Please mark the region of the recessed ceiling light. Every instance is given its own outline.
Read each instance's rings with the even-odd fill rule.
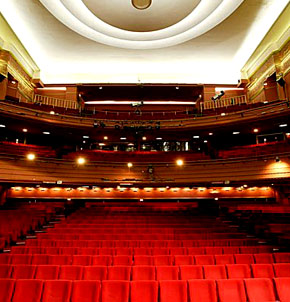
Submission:
[[[48,135],[51,133],[47,131],[44,131],[43,134]]]
[[[33,161],[35,158],[35,154],[31,153],[27,154],[27,159],[31,161]]]
[[[197,139],[201,137],[199,136],[195,135],[197,136],[193,136],[193,138]]]
[[[56,113],[54,111],[50,111],[50,114],[53,115]]]
[[[285,124],[281,124],[278,126],[282,128],[283,127],[287,127],[289,125]]]
[[[6,126],[2,124],[0,124],[0,128],[5,128]]]
[[[126,140],[128,138],[124,137],[121,137],[120,140]]]
[[[104,136],[104,140],[108,140],[108,136]]]
[[[212,136],[214,134],[211,132],[210,131],[209,136]]]
[[[21,131],[26,132],[27,132],[29,131],[25,128]]]
[[[85,135],[82,137],[85,139],[89,139],[89,136]]]
[[[162,140],[162,138],[161,137],[157,137],[156,140]]]
[[[143,141],[146,141],[147,139],[146,135],[145,137],[144,135],[142,138]]]
[[[237,135],[241,133],[237,131],[236,131],[232,133],[235,135]]]

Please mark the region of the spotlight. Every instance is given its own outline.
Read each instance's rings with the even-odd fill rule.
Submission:
[[[183,166],[184,162],[182,159],[178,159],[176,162],[177,165],[179,166]]]
[[[35,154],[31,153],[27,154],[27,159],[31,161],[33,161],[35,158]]]
[[[25,127],[22,131],[25,133],[28,132],[28,131]]]
[[[214,101],[219,100],[223,95],[224,97],[225,92],[224,91],[220,91],[220,93],[215,95],[215,96],[212,97],[213,102]]]
[[[108,136],[104,136],[104,140],[108,140]]]
[[[81,165],[85,164],[85,159],[83,157],[79,157],[77,160],[77,162],[80,166]]]
[[[147,139],[146,135],[145,137],[144,135],[142,138],[143,141],[146,141]]]
[[[128,168],[132,168],[133,166],[134,165],[130,162],[127,164]]]
[[[258,127],[257,129],[256,127],[253,131],[254,133],[258,133],[259,131]]]

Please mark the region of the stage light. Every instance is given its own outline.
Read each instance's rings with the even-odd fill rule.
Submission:
[[[99,143],[99,146],[105,146],[105,143]]]
[[[81,165],[85,164],[86,160],[82,157],[78,157],[80,158],[77,158],[77,162],[80,166]]]
[[[146,135],[145,137],[144,135],[142,138],[143,141],[146,141],[147,139]]]
[[[89,136],[85,135],[84,134],[83,139],[89,139]]]
[[[212,136],[214,134],[211,132],[210,131],[209,136]]]
[[[33,161],[35,158],[35,154],[31,153],[28,153],[30,154],[26,154],[28,155],[26,156],[28,160]]]
[[[195,139],[199,139],[201,137],[197,135],[196,135],[192,137]]]
[[[130,162],[127,164],[128,168],[132,168],[133,166],[134,165]]]
[[[128,138],[124,137],[120,137],[120,140],[126,140]]]
[[[260,129],[257,128],[253,129],[254,134],[255,133],[258,133],[260,131],[258,130]]]
[[[176,159],[176,164],[179,166],[183,166],[184,162],[182,159],[178,159],[177,161]]]
[[[108,140],[108,136],[104,136],[104,140]]]
[[[157,137],[156,140],[162,140],[162,138],[161,137]]]
[[[221,116],[225,116],[227,114],[225,113],[221,113]]]
[[[281,128],[289,126],[286,124],[280,124],[279,127]]]
[[[24,128],[22,131],[25,133],[28,132],[28,129]]]

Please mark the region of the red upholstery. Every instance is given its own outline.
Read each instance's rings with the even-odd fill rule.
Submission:
[[[9,278],[11,275],[12,270],[12,266],[8,264],[0,264],[0,278]]]
[[[92,261],[92,257],[91,256],[83,255],[73,255],[72,260],[72,264],[75,265],[79,265],[86,266],[91,265]]]
[[[273,284],[271,279],[261,278],[255,278],[253,279],[246,279],[244,280],[248,297],[249,302],[275,302],[276,300],[274,292]]]
[[[117,256],[121,255],[125,255],[129,256],[133,255],[133,251],[132,248],[120,248],[116,249],[116,254]]]
[[[39,265],[36,270],[35,277],[35,279],[51,280],[58,279],[59,270],[59,266],[47,265]]]
[[[235,260],[236,264],[254,264],[255,262],[254,263],[254,258],[252,254],[235,254],[234,257],[235,255]]]
[[[41,280],[17,280],[15,287],[15,289],[12,302],[40,302],[41,300],[42,291],[43,285],[43,281]]]
[[[71,265],[73,266],[61,266],[60,268],[59,275],[59,279],[66,280],[81,280],[82,278],[83,267],[81,266],[77,266]]]
[[[152,248],[152,255],[169,255],[169,249],[167,248]]]
[[[186,255],[187,253],[187,252],[186,248],[180,247],[173,247],[169,249],[171,250],[170,251],[171,255]]]
[[[251,265],[254,279],[255,278],[274,278],[274,273],[272,264],[255,264]]]
[[[153,260],[152,256],[139,255],[135,255],[137,256],[134,256],[134,265],[153,265]]]
[[[187,247],[188,255],[201,255],[205,254],[205,249],[202,247],[189,247],[188,249]]]
[[[107,266],[88,266],[83,268],[83,279],[86,280],[106,280],[107,278]]]
[[[119,265],[123,266],[127,265],[128,266],[132,265],[132,257],[127,255],[120,255],[118,256],[114,256],[113,259],[113,265]]]
[[[149,248],[135,248],[134,251],[134,255],[137,256],[137,255],[139,256],[143,256],[147,255],[148,256],[152,255],[152,250]]]
[[[72,258],[71,256],[63,255],[50,255],[49,258],[49,264],[56,265],[70,265],[72,262]]]
[[[73,284],[72,293],[70,302],[98,302],[100,301],[101,283],[100,281],[74,281]]]
[[[11,259],[10,263],[13,264],[31,264],[31,262],[32,256],[30,255],[18,255],[14,254],[11,258]]]
[[[193,256],[189,255],[177,255],[175,256],[174,257],[174,261],[175,265],[192,265],[194,264],[194,260]]]
[[[103,255],[101,256],[93,256],[92,259],[92,264],[95,265],[108,266],[112,264],[112,257],[108,255]]]
[[[131,290],[130,301],[133,302],[141,302],[139,301],[146,302],[158,302],[158,282],[154,281],[132,281],[131,284]]]
[[[274,280],[276,287],[278,295],[280,302],[289,302],[290,300],[290,290],[289,292],[290,284],[290,278],[276,278]]]
[[[203,279],[203,270],[202,266],[198,265],[194,265],[192,266],[180,266],[180,270],[181,280],[199,279]]]
[[[178,280],[179,268],[175,266],[157,266],[156,269],[156,277],[158,281],[161,280]]]
[[[14,285],[15,281],[11,279],[0,279],[0,301],[3,302],[9,302],[11,301],[12,293],[13,295]]]
[[[160,286],[160,302],[187,302],[187,282],[185,281],[161,281],[159,282]]]
[[[243,264],[227,264],[226,267],[229,279],[240,278],[250,278],[251,276],[251,271],[249,265]]]
[[[114,251],[116,251],[112,248],[100,248],[99,251],[99,255],[114,255]]]
[[[154,280],[156,279],[155,272],[155,267],[153,266],[136,266],[132,267],[132,280]]]
[[[15,265],[14,267],[13,265],[12,278],[17,279],[33,279],[35,274],[36,268],[36,266],[32,265]]]
[[[223,264],[234,264],[235,262],[233,255],[228,254],[226,255],[215,255],[215,263],[218,264],[222,265]]]
[[[116,267],[111,266],[113,267],[108,267],[108,280],[130,280],[130,275],[131,267],[127,266],[114,266]]]
[[[266,253],[268,254],[264,253],[260,253],[262,254],[255,254],[254,256],[256,265],[257,264],[270,264],[274,263],[274,258],[273,260],[272,254]]]
[[[91,247],[89,248],[80,248],[76,250],[78,250],[78,254],[81,255],[89,256],[96,255],[97,250],[95,248],[91,248]]]
[[[205,265],[204,267],[203,265],[205,279],[226,279],[227,277],[226,270],[224,265]]]
[[[171,256],[166,256],[162,255],[164,256],[153,256],[153,264],[156,266],[163,266],[172,265],[173,263],[173,257]]]
[[[208,255],[219,255],[223,254],[223,248],[221,247],[205,247],[205,253]]]
[[[32,259],[31,263],[37,265],[44,265],[48,264],[48,255],[38,254],[34,254],[33,256],[32,254]]]
[[[71,290],[72,285],[71,281],[63,280],[47,280],[49,281],[45,281],[42,299],[42,302],[70,302]]]
[[[238,254],[239,252],[239,247],[223,247],[223,253],[226,254]]]
[[[247,302],[247,300],[243,280],[217,280],[217,284],[218,292],[219,302]]]
[[[214,260],[214,256],[212,255],[196,255],[195,258],[195,263],[198,265],[211,265],[215,264]]]
[[[217,302],[216,285],[214,280],[190,280],[188,281],[190,302]]]
[[[272,265],[274,266],[275,276],[278,277],[290,277],[290,263],[279,263]]]
[[[275,255],[274,253],[275,262],[278,263],[290,263],[290,253],[276,253]]]
[[[101,297],[102,297],[101,301],[104,302],[128,302],[129,300],[129,290],[130,282],[128,281],[103,281],[102,284],[102,290]]]
[[[9,254],[0,254],[0,264],[9,264],[10,262],[11,255]]]

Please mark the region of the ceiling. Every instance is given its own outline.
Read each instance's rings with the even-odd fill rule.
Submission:
[[[289,2],[289,0],[184,0],[175,1],[153,0],[149,9],[139,10],[133,7],[130,0],[100,0],[96,1],[90,0],[10,0],[0,2],[1,12],[11,27],[41,70],[40,78],[45,84],[94,83],[194,83],[237,84],[242,68]]]

